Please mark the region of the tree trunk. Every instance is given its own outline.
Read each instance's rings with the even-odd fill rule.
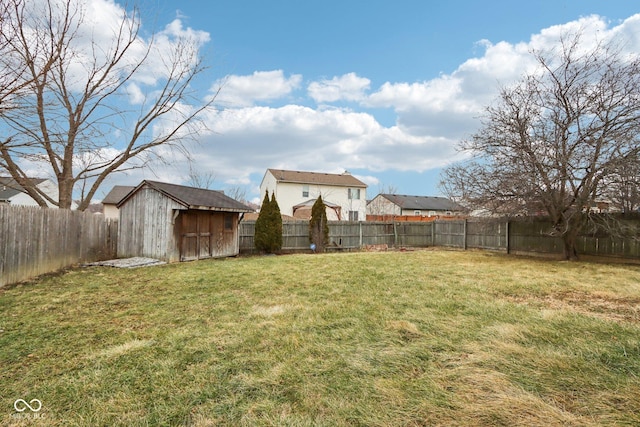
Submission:
[[[63,176],[58,176],[58,207],[61,209],[71,209],[73,201],[72,194],[73,196],[73,181],[71,178]]]
[[[577,248],[576,247],[577,237],[577,233],[573,232],[574,231],[569,231],[562,236],[563,244],[563,260],[571,260],[573,261],[578,260]]]

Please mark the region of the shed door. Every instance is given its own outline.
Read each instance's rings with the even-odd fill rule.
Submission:
[[[182,261],[208,258],[212,256],[212,248],[211,241],[212,235],[211,231],[212,223],[212,218],[209,212],[188,211],[180,214],[181,222],[181,243],[180,258]]]

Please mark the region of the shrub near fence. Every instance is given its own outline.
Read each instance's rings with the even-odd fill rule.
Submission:
[[[64,268],[78,263],[97,261],[115,257],[117,245],[117,221],[107,220],[101,215],[61,209],[48,209],[0,204],[0,287]]]

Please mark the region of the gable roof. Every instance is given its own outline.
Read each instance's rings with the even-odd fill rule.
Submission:
[[[462,206],[444,197],[417,196],[390,194],[380,194],[380,195],[403,209],[425,210],[444,211],[460,211],[465,209]]]
[[[9,200],[13,197],[21,193],[26,193],[21,185],[16,182],[12,177],[0,177],[0,201],[5,201]],[[28,178],[37,185],[38,185],[46,181],[48,179],[36,178]]]
[[[102,204],[117,204],[131,191],[137,187],[133,186],[127,186],[115,185],[110,191],[102,200]]]
[[[299,204],[293,206],[293,209],[306,208],[307,208],[311,209],[315,203],[317,199],[311,199],[306,201]],[[339,208],[340,206],[330,202],[323,200],[323,202],[326,207],[333,208]]]
[[[274,169],[267,169],[268,172],[271,173],[278,182],[297,183],[305,184],[338,186],[351,187],[358,187],[365,188],[368,186],[347,172],[340,174],[334,174],[313,172],[297,171]]]
[[[211,190],[166,183],[155,181],[144,180],[124,197],[121,201],[117,203],[117,207],[121,207],[130,197],[142,188],[146,186],[152,188],[170,198],[189,209],[212,210],[232,212],[253,212],[253,209],[227,196],[222,191]]]

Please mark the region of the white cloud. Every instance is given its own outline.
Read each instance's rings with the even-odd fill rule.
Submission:
[[[233,108],[251,106],[260,101],[270,101],[282,98],[286,96],[299,87],[302,80],[302,75],[294,74],[287,78],[282,70],[275,70],[271,71],[257,71],[250,75],[239,76],[237,75],[229,75],[222,79],[215,81],[210,90],[214,93],[221,89],[216,99],[216,103],[226,107]]]
[[[500,86],[511,83],[536,64],[530,54],[532,49],[547,49],[557,44],[559,35],[568,30],[582,29],[588,43],[615,37],[625,41],[624,48],[636,53],[640,50],[640,15],[635,15],[613,27],[599,16],[589,16],[566,24],[543,29],[528,40],[517,43],[480,41],[478,56],[465,60],[453,72],[418,82],[389,81],[372,90],[369,78],[350,73],[312,82],[307,87],[308,98],[298,105],[292,101],[292,94],[302,85],[302,76],[297,74],[286,76],[284,70],[257,71],[249,75],[230,75],[213,83],[212,89],[222,88],[216,104],[227,108],[207,111],[202,120],[208,127],[203,129],[198,143],[189,148],[195,163],[202,172],[216,176],[214,187],[223,188],[227,185],[246,185],[255,193],[266,168],[278,168],[334,172],[361,169],[369,172],[360,178],[373,185],[379,183],[376,172],[389,170],[408,171],[424,171],[444,166],[458,156],[454,146],[461,139],[467,137],[478,128],[477,117],[497,94]],[[170,179],[174,182],[188,182],[188,169],[184,159],[167,152],[165,161],[173,167],[156,168],[156,179]],[[395,114],[395,123],[386,127],[376,117],[377,109],[385,109]],[[332,102],[349,101],[359,104],[360,111],[338,108]],[[310,99],[323,105],[312,109]],[[278,106],[261,104],[278,101]],[[132,99],[139,93],[131,90]]]
[[[396,126],[389,128],[380,125],[372,115],[341,109],[320,110],[296,105],[287,105],[279,108],[261,107],[250,107],[208,112],[205,118],[209,129],[206,135],[202,135],[198,144],[192,145],[189,149],[200,171],[216,174],[218,187],[248,182],[253,174],[261,177],[267,167],[332,172],[338,173],[346,169],[368,169],[372,171],[381,171],[391,168],[399,170],[426,170],[441,164],[456,155],[453,140],[423,136],[413,136]],[[188,170],[184,159],[176,158],[167,162],[184,171]],[[377,182],[375,177],[367,176],[367,182]],[[188,178],[185,171],[183,182]]]
[[[547,49],[554,46],[558,46],[558,43],[562,36],[568,34],[574,34],[580,32],[582,37],[582,46],[586,49],[594,46],[599,41],[607,40],[615,30],[608,28],[610,23],[600,16],[596,15],[590,15],[576,20],[542,29],[539,34],[533,34],[528,44],[531,48],[538,50],[541,49]]]
[[[334,77],[330,80],[322,80],[318,82],[313,82],[309,84],[308,89],[309,96],[317,102],[333,102],[341,100],[356,101],[363,99],[366,91],[370,89],[370,80],[366,78],[360,77],[353,73],[349,73],[338,77]]]
[[[129,102],[133,105],[138,105],[143,103],[145,99],[145,95],[138,84],[132,82],[126,87],[126,91],[129,97]]]
[[[166,40],[177,39],[183,39],[192,41],[199,47],[200,47],[210,41],[210,36],[208,32],[196,30],[189,27],[184,28],[181,18],[177,18],[167,25],[157,36],[166,38]]]
[[[411,135],[420,136],[442,137],[459,140],[474,132],[478,125],[477,117],[481,114],[484,108],[494,100],[500,87],[514,82],[526,72],[531,72],[537,65],[532,53],[533,50],[546,50],[557,48],[562,34],[582,32],[582,49],[590,49],[599,41],[606,41],[614,37],[623,40],[623,47],[637,53],[640,48],[640,14],[630,18],[616,27],[608,29],[608,24],[603,18],[593,15],[578,20],[544,29],[538,34],[532,35],[530,41],[513,44],[503,41],[494,44],[487,40],[481,40],[476,44],[484,49],[480,56],[468,59],[450,74],[443,74],[431,80],[411,83],[403,82],[387,82],[362,101],[363,106],[393,108],[397,116],[397,125]],[[622,34],[632,36],[622,39]]]

